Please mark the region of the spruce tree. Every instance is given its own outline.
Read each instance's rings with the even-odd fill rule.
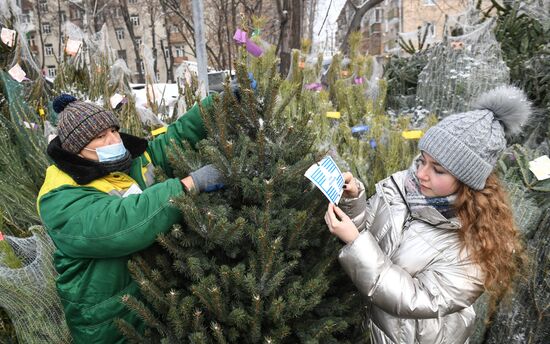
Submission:
[[[129,267],[142,292],[142,300],[126,296],[123,301],[143,318],[148,329],[142,334],[126,322],[117,322],[123,332],[132,342],[197,343],[312,343],[362,342],[363,332],[359,325],[362,313],[359,299],[354,287],[336,262],[337,252],[342,246],[329,232],[323,219],[328,200],[303,176],[307,168],[324,155],[316,152],[308,107],[312,105],[302,100],[301,83],[288,83],[282,91],[272,52],[256,63],[253,69],[258,81],[258,90],[251,90],[246,65],[242,62],[236,67],[240,90],[235,93],[227,82],[223,94],[214,98],[214,107],[201,109],[209,138],[202,141],[194,152],[189,146],[176,144],[172,156],[175,176],[182,177],[206,163],[214,164],[225,176],[225,189],[216,193],[184,194],[173,202],[182,212],[184,221],[157,239],[160,246],[130,260]]]

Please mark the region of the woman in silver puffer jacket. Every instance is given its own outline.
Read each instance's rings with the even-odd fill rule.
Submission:
[[[530,106],[521,90],[511,87],[502,87],[483,94],[477,102],[476,110],[449,116],[427,131],[419,143],[420,154],[413,162],[409,170],[398,172],[378,183],[374,194],[367,202],[363,184],[348,173],[344,174],[346,185],[340,208],[330,203],[325,217],[329,230],[347,244],[338,255],[340,263],[366,300],[371,342],[379,343],[466,343],[473,331],[475,316],[472,304],[486,290],[490,296],[490,307],[509,290],[525,258],[523,249],[506,196],[493,169],[500,154],[506,146],[505,134],[517,133],[530,115]]]

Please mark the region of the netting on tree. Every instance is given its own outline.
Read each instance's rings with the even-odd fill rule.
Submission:
[[[428,53],[428,62],[419,76],[416,98],[418,104],[443,117],[452,113],[464,111],[471,109],[471,103],[483,92],[504,84],[509,84],[509,70],[502,58],[500,47],[492,31],[495,22],[492,18],[477,26],[475,30],[461,36],[446,36],[441,44],[434,47]]]
[[[461,36],[472,32],[478,29],[481,21],[480,14],[478,10],[472,7],[468,7],[464,12],[452,15],[446,15],[445,20],[443,33],[444,37],[455,36]]]
[[[10,267],[4,263],[0,264],[0,307],[4,308],[12,321],[15,328],[18,339],[21,343],[70,343],[71,339],[62,308],[56,289],[55,282],[56,272],[53,265],[53,257],[54,245],[41,226],[34,226],[29,230],[34,234],[27,238],[21,238],[6,236],[4,238],[20,261],[20,267],[16,268]],[[6,262],[5,258],[1,260],[2,262]],[[0,254],[5,255],[5,251]]]
[[[530,17],[534,18],[544,25],[550,25],[550,0],[531,0],[529,1],[522,1],[519,5],[520,13],[524,12],[530,16]]]

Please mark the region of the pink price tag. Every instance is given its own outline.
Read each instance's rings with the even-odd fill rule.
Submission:
[[[0,241],[3,241],[4,239],[3,233],[1,231],[0,233]]]
[[[247,40],[246,44],[246,48],[249,53],[256,57],[260,57],[263,53],[263,50],[256,44],[252,41],[251,40]]]
[[[247,32],[242,30],[238,28],[235,33],[233,37],[233,38],[237,44],[246,44],[247,42]]]

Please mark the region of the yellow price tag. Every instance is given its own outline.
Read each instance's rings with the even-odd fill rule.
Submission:
[[[338,119],[341,117],[340,112],[327,112],[326,115],[327,118],[331,118]]]
[[[411,140],[412,139],[419,139],[423,136],[423,132],[420,130],[412,130],[410,131],[404,131],[402,132],[402,136],[403,138]]]
[[[43,118],[45,117],[45,112],[43,108],[39,108],[38,113],[39,111],[39,115]]]
[[[161,127],[156,129],[152,131],[151,132],[151,133],[153,136],[154,137],[164,133],[167,131],[167,127]]]

